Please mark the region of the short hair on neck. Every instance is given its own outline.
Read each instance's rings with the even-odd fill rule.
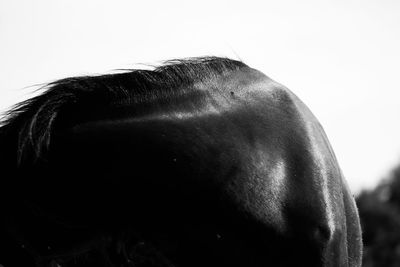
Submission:
[[[50,83],[42,87],[43,92],[37,96],[17,104],[7,112],[1,122],[0,135],[4,143],[13,150],[18,165],[24,158],[37,159],[49,148],[55,125],[64,123],[60,115],[62,113],[69,117],[85,116],[88,110],[103,110],[107,107],[120,106],[145,102],[150,100],[157,101],[167,97],[173,97],[197,82],[203,82],[219,76],[224,73],[235,71],[247,67],[243,62],[221,57],[199,57],[195,58],[177,59],[165,61],[162,65],[151,70],[135,69],[125,70],[121,73],[117,73],[92,76],[84,76],[65,78]]]

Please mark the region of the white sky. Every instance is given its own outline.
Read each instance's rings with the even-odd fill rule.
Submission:
[[[135,67],[134,63],[152,63],[171,58],[207,55],[227,56],[240,59],[291,89],[306,103],[322,123],[330,139],[344,173],[352,189],[356,192],[363,188],[369,188],[388,173],[400,160],[400,80],[400,1],[392,0],[356,1],[352,0],[266,1],[158,1],[73,1],[46,0],[42,1],[22,0],[0,0],[0,110],[4,110],[11,105],[29,96],[33,89],[26,87],[68,76],[106,72],[114,69]]]

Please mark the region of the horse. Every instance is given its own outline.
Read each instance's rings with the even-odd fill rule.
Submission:
[[[243,267],[286,266],[333,266],[350,267],[361,266],[362,245],[360,224],[356,205],[323,128],[305,104],[287,88],[240,61],[218,57],[202,57],[167,61],[151,70],[131,69],[109,74],[66,78],[47,84],[40,94],[16,105],[4,117],[0,131],[1,197],[0,262],[4,267],[15,266],[166,266],[170,267],[231,266]]]

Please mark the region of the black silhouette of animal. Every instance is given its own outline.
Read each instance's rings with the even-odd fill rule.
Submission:
[[[225,58],[206,57],[169,61],[153,70],[129,70],[113,74],[67,78],[50,83],[41,94],[17,105],[5,115],[0,132],[1,199],[0,263],[4,266],[170,266],[182,267],[227,266],[260,267],[273,266],[331,266],[352,267],[361,265],[361,232],[357,208],[322,127],[306,106],[288,89],[241,62]]]

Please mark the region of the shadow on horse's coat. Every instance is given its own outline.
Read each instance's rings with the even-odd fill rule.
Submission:
[[[1,177],[1,242],[0,263],[6,266],[194,266],[360,266],[362,249],[360,225],[356,207],[322,127],[304,104],[286,88],[241,62],[223,58],[210,57],[171,61],[153,70],[135,70],[101,76],[68,78],[49,84],[42,94],[17,105],[6,117],[0,130],[0,157],[3,173]]]

